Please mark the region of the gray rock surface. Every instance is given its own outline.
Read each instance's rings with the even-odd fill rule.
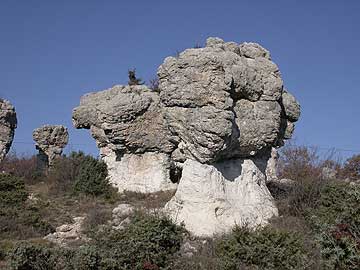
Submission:
[[[64,224],[56,228],[56,232],[49,234],[43,238],[45,239],[61,246],[68,246],[74,243],[79,242],[87,242],[90,240],[84,233],[83,225],[85,218],[86,217],[77,217],[73,218],[74,222],[70,224]]]
[[[90,129],[92,135],[97,143],[98,147],[106,147],[120,155],[127,153],[134,153],[138,154],[157,151],[166,153],[170,153],[174,149],[174,145],[171,140],[173,136],[166,127],[165,121],[159,105],[159,98],[157,93],[153,92],[144,85],[127,86],[118,85],[100,92],[88,94],[82,97],[80,102],[80,106],[74,109],[73,114],[73,123],[76,128],[83,128]]]
[[[39,161],[45,163],[44,166],[51,166],[57,157],[61,156],[64,147],[67,145],[69,137],[68,132],[66,127],[59,125],[45,125],[39,128],[38,128],[33,131],[33,138],[36,143],[36,148],[39,152],[38,157]]]
[[[183,159],[190,158],[195,159],[202,163],[210,163],[229,158],[233,158],[253,156],[265,149],[280,145],[285,137],[291,137],[293,130],[292,122],[298,119],[300,111],[299,105],[291,94],[283,91],[283,83],[278,67],[271,61],[270,53],[259,45],[254,43],[243,43],[239,45],[233,42],[227,43],[218,38],[208,38],[206,48],[187,49],[177,57],[168,57],[158,69],[160,96],[163,111],[171,132],[179,137],[178,149],[183,153]]]
[[[112,210],[112,219],[111,224],[114,229],[119,230],[124,229],[131,221],[130,216],[134,213],[135,209],[132,205],[128,204],[120,204]]]
[[[142,85],[124,86],[118,85],[100,92],[88,94],[81,98],[80,106],[73,110],[73,122],[75,127],[89,129],[99,148],[102,158],[108,166],[111,182],[121,191],[153,192],[177,188],[176,194],[166,207],[172,217],[181,219],[192,232],[201,235],[210,235],[216,232],[226,231],[236,223],[248,222],[253,226],[265,224],[272,215],[276,215],[277,211],[265,183],[267,178],[273,178],[276,174],[272,149],[283,145],[283,140],[291,138],[294,128],[294,124],[300,116],[300,106],[294,97],[284,89],[280,71],[267,50],[255,43],[245,43],[225,42],[219,38],[209,38],[204,48],[187,49],[175,57],[167,57],[158,69],[159,87],[157,93]],[[228,169],[237,176],[230,177],[224,168]]]
[[[13,141],[15,130],[17,126],[17,119],[15,109],[8,100],[0,99],[0,161],[2,161],[3,160],[10,149],[11,145]]]

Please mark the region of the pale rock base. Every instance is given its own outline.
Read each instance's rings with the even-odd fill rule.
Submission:
[[[175,195],[165,206],[165,211],[178,223],[184,222],[186,228],[196,236],[211,236],[218,233],[224,233],[230,230],[236,225],[252,227],[260,226],[266,224],[271,217],[279,215],[271,195],[265,184],[265,177],[266,161],[259,161],[248,159],[234,159],[212,165],[202,164],[196,161],[188,160],[184,163],[181,180]]]
[[[102,158],[107,165],[108,169],[110,183],[119,190],[119,192],[129,191],[145,193],[150,193],[168,190],[175,190],[178,185],[170,180],[170,159],[166,154],[149,152],[140,155],[132,154],[125,154],[119,158],[116,153],[104,147],[101,152]]]

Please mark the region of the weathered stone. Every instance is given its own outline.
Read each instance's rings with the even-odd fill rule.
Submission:
[[[89,241],[89,238],[84,234],[83,226],[82,228],[85,218],[86,217],[75,217],[73,220],[75,221],[71,224],[65,224],[60,226],[56,228],[56,232],[49,234],[43,238],[58,245],[63,246],[67,246],[73,244],[71,243],[80,242],[85,242]]]
[[[139,154],[145,152],[158,151],[166,153],[170,153],[175,147],[171,141],[172,136],[165,126],[163,115],[159,106],[159,98],[157,93],[153,92],[145,86],[141,85],[133,86],[117,86],[100,92],[88,94],[81,98],[80,106],[74,109],[73,114],[73,123],[76,128],[84,128],[91,129],[92,135],[100,148],[104,146],[120,154],[129,153],[135,153]]]
[[[337,173],[336,169],[335,169],[331,167],[323,167],[322,170],[321,174],[324,179],[336,179]]]
[[[170,130],[172,130],[181,137],[181,142],[178,146],[178,150],[185,158],[192,158],[201,162],[205,163],[216,159],[218,154],[222,151],[226,149],[226,142],[230,142],[232,133],[233,119],[233,113],[230,111],[222,110],[218,109],[213,106],[205,106],[200,108],[193,108],[171,107],[165,110],[165,118],[169,124]]]
[[[134,212],[134,207],[132,205],[128,204],[120,204],[112,210],[112,212],[113,218],[126,217],[130,215]]]
[[[54,160],[60,156],[61,156],[64,147],[67,145],[69,137],[68,132],[66,127],[59,125],[45,125],[41,127],[34,130],[33,134],[33,138],[36,143],[36,148],[39,152],[38,157],[39,162],[44,163],[44,166],[49,166],[53,165]]]
[[[276,158],[270,149],[284,145],[282,140],[290,138],[294,130],[294,123],[300,116],[300,107],[294,97],[285,92],[280,72],[276,64],[272,61],[268,51],[256,43],[245,43],[225,42],[218,38],[209,38],[204,48],[187,49],[175,57],[167,57],[158,69],[159,87],[156,93],[144,86],[116,86],[107,90],[86,95],[81,99],[80,106],[73,110],[73,120],[75,128],[89,128],[101,152],[101,156],[108,166],[110,182],[121,191],[153,192],[177,188],[176,194],[165,207],[176,221],[183,221],[188,229],[195,234],[208,236],[218,232],[229,231],[234,224],[254,226],[265,224],[270,217],[277,214],[277,209],[265,184],[266,180],[273,180],[276,176]]]
[[[286,120],[286,127],[283,138],[286,139],[291,139],[291,138],[293,134],[295,129],[295,125],[294,123],[289,121],[290,120]]]
[[[296,122],[299,119],[300,115],[300,106],[293,95],[286,91],[283,91],[282,97],[282,101],[284,106],[285,114],[287,118],[288,119],[292,122]]]
[[[210,236],[216,233],[223,233],[230,230],[234,225],[247,225],[251,227],[266,224],[269,218],[278,214],[277,210],[272,197],[265,184],[265,174],[266,162],[261,160],[241,159],[233,159],[211,165],[203,164],[196,161],[188,160],[184,163],[182,177],[175,195],[165,208],[171,217],[178,223],[184,222],[187,229],[196,235],[201,236]]]
[[[123,229],[128,225],[129,225],[131,221],[130,216],[131,215],[134,213],[135,209],[132,205],[128,204],[120,204],[112,210],[112,219],[111,224],[114,229],[119,230]]]
[[[188,49],[179,54],[178,58],[168,56],[158,70],[160,97],[165,117],[172,133],[179,137],[180,142],[176,151],[176,157],[182,152],[182,159],[189,158],[197,160],[203,163],[210,163],[227,158],[245,157],[254,155],[264,148],[275,146],[284,132],[280,129],[282,110],[281,97],[283,89],[283,83],[277,66],[271,61],[269,52],[256,43],[246,43],[239,45],[233,42],[227,43],[218,38],[209,38],[205,48]]]
[[[243,157],[252,156],[261,150],[270,146],[270,147],[275,145],[279,135],[281,119],[281,108],[278,102],[270,101],[263,101],[253,102],[243,99],[235,104],[234,110],[236,114],[235,122],[239,130],[239,137],[233,142],[229,152],[229,156],[239,156]]]
[[[118,188],[119,192],[128,191],[147,193],[156,192],[162,190],[167,190],[176,189],[176,184],[171,181],[170,174],[171,165],[169,156],[165,154],[148,152],[140,155],[132,154],[125,154],[122,156],[117,156],[112,150],[102,148],[101,151],[102,158],[108,166],[109,176],[109,180],[114,186]]]
[[[15,109],[8,100],[0,99],[0,161],[2,161],[3,160],[10,149],[11,145],[13,141],[15,130],[17,126],[17,119]]]
[[[278,179],[277,172],[277,165],[279,156],[277,151],[276,148],[272,148],[271,150],[270,157],[267,161],[266,174],[266,181],[275,181]]]

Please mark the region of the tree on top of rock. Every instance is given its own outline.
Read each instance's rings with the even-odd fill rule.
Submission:
[[[128,85],[132,86],[133,85],[143,85],[144,83],[141,78],[136,78],[136,71],[134,68],[133,70],[129,70],[128,73],[129,80]]]

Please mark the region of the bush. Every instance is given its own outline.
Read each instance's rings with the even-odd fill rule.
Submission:
[[[317,206],[308,210],[308,219],[312,225],[318,241],[321,247],[321,251],[323,258],[327,264],[327,269],[360,269],[360,186],[356,185],[351,185],[339,182],[331,182],[323,189]]]
[[[41,246],[32,244],[28,244],[24,243],[17,246],[15,248],[9,255],[10,259],[10,267],[15,270],[37,270],[54,269],[54,265],[51,259],[51,249]]]
[[[221,269],[228,270],[233,269],[235,270],[245,266],[250,267],[255,267],[255,269],[303,269],[309,266],[311,262],[307,253],[307,247],[304,246],[304,242],[301,236],[297,234],[278,230],[267,227],[253,231],[246,228],[236,227],[233,232],[219,241],[217,248],[217,252],[220,259]]]
[[[145,216],[137,215],[129,226],[124,230],[117,231],[111,230],[106,230],[96,237],[96,245],[105,252],[107,258],[106,262],[112,264],[116,262],[120,269],[158,269],[166,266],[171,256],[180,249],[181,244],[185,230],[181,227],[174,224],[167,218],[163,217]]]
[[[96,196],[103,195],[108,195],[111,191],[111,187],[107,179],[108,171],[107,173],[107,168],[105,163],[96,159],[91,156],[82,156],[81,159],[81,164],[80,162],[78,173],[75,178],[74,189],[75,193],[83,193],[83,194]],[[75,158],[80,158],[79,156]]]
[[[10,252],[9,257],[11,268],[16,270],[71,269],[84,270],[91,269],[95,270],[100,269],[138,270],[165,269],[172,255],[180,249],[184,230],[183,228],[174,224],[166,218],[150,216],[142,216],[138,215],[126,229],[119,231],[115,231],[110,228],[105,229],[94,236],[94,240],[88,244],[77,249],[57,248],[41,245],[36,245],[27,243],[23,243],[17,246]]]
[[[16,176],[4,174],[0,174],[0,239],[6,239],[11,238],[19,239],[34,236],[44,235],[45,234],[54,231],[53,227],[43,220],[40,214],[40,211],[38,207],[27,202],[28,196],[28,192],[26,191],[23,179]]]
[[[284,178],[291,179],[297,181],[303,181],[307,179],[317,179],[321,178],[321,167],[319,166],[320,162],[316,148],[310,148],[303,146],[294,146],[290,144],[282,149],[280,152],[279,167],[279,172],[280,178]]]
[[[65,193],[74,194],[82,194],[94,196],[103,196],[110,198],[114,196],[116,192],[111,186],[107,179],[108,174],[106,165],[104,162],[100,161],[89,155],[85,155],[82,151],[78,152],[72,152],[69,157],[63,157],[56,160],[49,173],[50,190],[52,194],[60,195]]]
[[[0,171],[19,177],[23,178],[26,184],[33,184],[38,182],[44,180],[44,175],[42,171],[38,169],[37,158],[35,155],[27,157],[18,157],[13,153],[6,156],[4,160],[0,164]]]
[[[24,204],[28,197],[28,193],[25,189],[25,184],[23,179],[19,177],[8,174],[0,174],[0,214],[1,212],[1,208],[7,206],[20,206]]]
[[[344,165],[341,169],[340,172],[340,176],[343,178],[348,178],[352,180],[355,180],[360,179],[360,155],[355,155],[348,159],[347,159]]]

